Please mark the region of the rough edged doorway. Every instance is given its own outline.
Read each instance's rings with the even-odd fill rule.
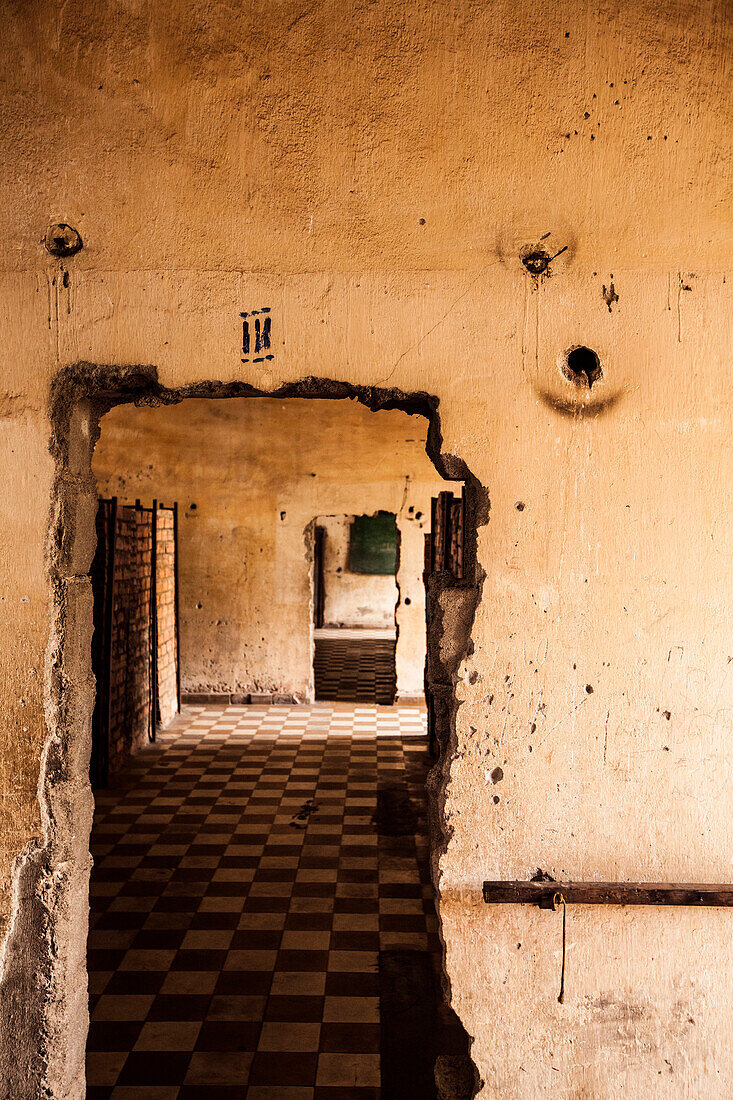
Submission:
[[[81,1078],[85,1008],[84,949],[87,914],[83,900],[89,865],[86,839],[91,805],[87,776],[88,734],[93,689],[89,679],[91,614],[86,582],[78,578],[89,566],[93,545],[93,511],[95,488],[90,475],[91,444],[96,435],[99,417],[117,403],[135,401],[144,404],[171,404],[188,397],[253,396],[254,390],[246,385],[206,383],[171,392],[158,385],[153,368],[117,369],[81,364],[60,374],[54,387],[52,452],[57,462],[54,511],[50,521],[49,564],[55,609],[48,658],[49,671],[47,705],[50,730],[41,789],[46,824],[43,842],[23,859],[16,870],[20,898],[45,897],[43,913],[34,913],[31,902],[22,903],[6,945],[4,979],[10,1010],[4,1019],[10,1021],[21,1012],[38,1020],[39,1045],[32,1069],[15,1082],[15,1095],[41,1095],[49,1089],[74,1089]],[[425,394],[406,394],[308,378],[276,391],[276,397],[356,397],[371,410],[397,408],[426,416],[430,422],[428,452],[443,476],[469,481],[468,531],[486,517],[480,488],[460,461],[441,454],[437,401]],[[450,677],[470,644],[470,629],[480,581],[473,570],[461,587],[459,612],[452,617],[446,673]],[[440,764],[431,783],[432,853],[441,847],[440,818],[443,778]],[[448,724],[439,737],[445,751],[453,732]],[[30,969],[36,977],[31,989],[24,980]],[[5,1035],[5,1049],[11,1049],[11,1035]],[[467,540],[468,557],[472,557],[472,539]],[[63,880],[54,872],[63,865]],[[77,900],[73,906],[66,904],[70,895]]]

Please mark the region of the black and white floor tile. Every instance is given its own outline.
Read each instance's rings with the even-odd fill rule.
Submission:
[[[315,695],[318,700],[390,705],[394,702],[396,687],[395,654],[395,642],[393,638],[355,637],[348,637],[316,637],[314,661]]]
[[[439,973],[439,942],[429,874],[425,816],[426,741],[423,707],[317,706],[191,706],[151,747],[136,757],[116,788],[96,793],[89,949],[91,1025],[88,1046],[88,1100],[373,1100],[384,1096],[384,960],[424,959]]]

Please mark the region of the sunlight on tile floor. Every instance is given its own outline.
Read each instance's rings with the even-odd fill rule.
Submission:
[[[375,1100],[380,1094],[379,952],[392,949],[440,953],[427,861],[424,784],[427,768],[424,708],[334,705],[284,707],[191,706],[157,742],[133,761],[116,788],[97,793],[93,841],[92,909],[89,948],[91,1028],[88,1046],[88,1099],[113,1098],[252,1100]],[[379,788],[406,791],[418,815],[417,835],[382,836],[374,825]]]

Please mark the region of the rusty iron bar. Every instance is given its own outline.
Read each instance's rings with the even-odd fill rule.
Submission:
[[[155,498],[152,503],[151,514],[151,569],[149,611],[150,676],[150,716],[148,736],[150,742],[155,742],[157,733],[158,711],[158,663],[157,598],[157,532],[158,502]]]
[[[711,884],[588,882],[571,882],[547,880],[539,881],[517,880],[513,881],[484,881],[483,886],[483,900],[490,904],[535,904],[544,909],[554,909],[553,899],[560,893],[568,904],[601,905],[707,906],[733,907],[733,884]]]
[[[172,505],[173,520],[174,564],[174,604],[176,659],[176,687],[177,713],[181,712],[181,666],[180,645],[179,570],[179,544],[178,501]]]

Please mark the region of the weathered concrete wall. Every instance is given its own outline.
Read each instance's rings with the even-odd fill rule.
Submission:
[[[230,400],[192,400],[161,408],[116,407],[103,418],[100,439],[95,448],[93,469],[103,495],[116,495],[122,500],[178,500],[182,688],[184,692],[285,693],[306,700],[313,698],[312,653],[312,553],[306,534],[315,517],[324,512],[395,510],[405,546],[399,579],[409,602],[399,607],[398,694],[415,695],[422,691],[425,638],[424,596],[421,575],[423,534],[431,496],[445,485],[425,452],[427,420],[395,410],[375,413],[353,402],[239,398]],[[396,591],[392,576],[391,618],[394,624]]]
[[[573,0],[375,3],[216,6],[175,2],[121,9],[84,0],[41,0],[5,11],[2,224],[1,544],[6,631],[1,673],[4,914],[14,916],[3,964],[0,1076],[8,1096],[81,1096],[84,895],[90,799],[84,781],[90,708],[89,651],[90,412],[72,418],[73,446],[50,451],[49,389],[58,373],[81,361],[135,370],[147,363],[166,387],[242,379],[261,389],[313,375],[436,395],[445,456],[460,455],[490,495],[489,522],[479,530],[478,556],[485,578],[472,635],[473,651],[458,668],[454,742],[438,779],[444,831],[436,849],[442,930],[453,1002],[472,1037],[485,1097],[719,1097],[733,1094],[729,984],[733,945],[728,911],[570,909],[567,1001],[558,1005],[559,915],[480,903],[485,877],[527,877],[537,868],[573,878],[731,881],[731,387],[727,137],[729,30],[723,3],[649,0],[580,6]],[[605,374],[586,400],[559,369],[563,351],[577,343],[597,349]],[[273,359],[257,362],[242,352],[240,312],[271,308]],[[49,221],[77,224],[85,249],[65,264],[48,257],[39,242]],[[529,275],[519,256],[548,234],[551,277]],[[66,534],[44,552],[50,517]]]
[[[324,549],[324,626],[383,628],[395,627],[395,610],[399,596],[395,575],[377,575],[352,572],[349,566],[350,531],[354,516],[318,517],[317,523],[326,530]],[[425,514],[429,517],[429,508],[425,504]],[[412,644],[420,644],[416,637]]]

